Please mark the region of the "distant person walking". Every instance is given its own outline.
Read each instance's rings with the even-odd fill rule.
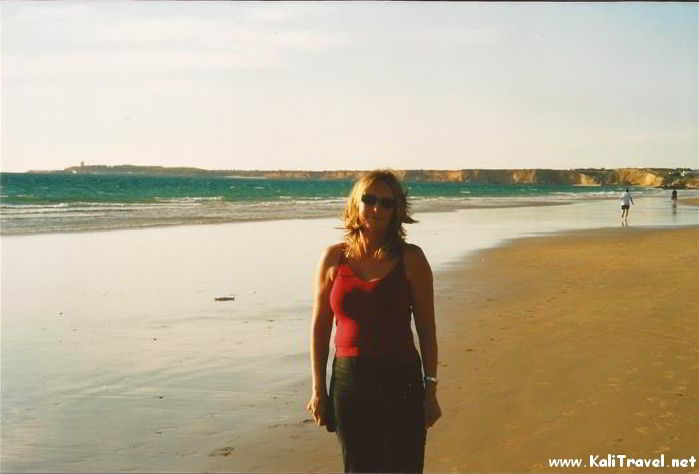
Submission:
[[[673,204],[676,204],[678,199],[678,194],[676,188],[673,187],[671,198]]]
[[[632,198],[629,192],[629,188],[626,188],[624,193],[620,197],[622,214],[621,215],[621,219],[627,219],[628,217],[630,206],[634,203]]]

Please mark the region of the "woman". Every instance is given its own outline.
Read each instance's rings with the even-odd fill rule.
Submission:
[[[351,192],[344,213],[345,241],[328,247],[321,256],[316,275],[311,340],[312,377],[313,381],[312,395],[307,407],[318,425],[327,425],[329,431],[336,431],[342,451],[345,472],[422,472],[426,431],[442,414],[436,397],[437,381],[437,349],[431,268],[419,246],[405,243],[403,223],[415,223],[409,216],[406,196],[397,177],[391,171],[374,171],[357,180]],[[336,319],[335,355],[329,395],[326,386],[326,369],[333,319]],[[420,345],[420,355],[415,347],[411,329],[411,313],[414,319]]]

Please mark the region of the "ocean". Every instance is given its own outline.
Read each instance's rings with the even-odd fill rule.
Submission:
[[[0,234],[9,235],[136,228],[166,225],[180,225],[328,217],[340,215],[352,185],[350,181],[292,180],[222,177],[198,177],[115,174],[58,174],[0,173]],[[541,203],[569,203],[581,200],[616,199],[623,190],[623,186],[580,186],[533,184],[506,185],[441,182],[404,182],[414,212],[435,212],[471,208],[524,206]],[[662,195],[668,191],[652,188],[633,187],[635,195]]]

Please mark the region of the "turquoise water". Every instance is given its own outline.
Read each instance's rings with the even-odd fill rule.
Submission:
[[[0,232],[4,235],[55,232],[117,229],[163,225],[196,224],[338,216],[352,185],[352,181],[284,180],[214,177],[195,177],[115,174],[93,175],[2,173],[0,177]],[[579,200],[616,198],[623,189],[619,186],[594,187],[534,184],[510,185],[459,183],[405,182],[413,209],[419,213],[477,207],[494,207],[528,205],[540,201],[565,203]],[[634,188],[635,194],[650,195],[667,192],[651,188]]]
[[[90,175],[5,173],[0,176],[3,203],[8,204],[111,203],[156,203],[174,199],[213,199],[231,202],[246,201],[274,201],[292,198],[301,199],[332,198],[346,195],[351,186],[350,181],[339,181],[335,182],[311,180],[303,181],[213,177],[197,177],[138,175]]]

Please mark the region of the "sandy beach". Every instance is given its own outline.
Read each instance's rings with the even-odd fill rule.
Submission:
[[[305,407],[310,391],[308,349],[311,279],[320,248],[342,238],[336,219],[293,220],[2,237],[2,366],[2,454],[0,468],[3,472],[323,472],[342,470],[336,438],[310,423]],[[425,470],[433,472],[523,471],[542,468],[550,457],[583,457],[619,449],[618,454],[688,456],[696,442],[697,208],[650,197],[637,199],[627,227],[620,226],[617,203],[603,200],[556,206],[476,209],[416,215],[420,223],[409,228],[409,240],[423,247],[434,269],[441,366],[440,398],[445,417],[430,431]]]
[[[444,416],[429,433],[425,472],[516,472],[549,470],[549,458],[580,458],[587,464],[591,455],[606,458],[609,453],[647,459],[663,455],[668,466],[671,459],[697,457],[698,433],[697,409],[698,401],[697,281],[699,229],[692,227],[668,230],[624,228],[580,231],[553,236],[522,239],[478,254],[461,265],[438,275],[436,289],[440,336],[440,399]],[[280,472],[341,471],[338,449],[332,436],[301,417],[296,423],[269,427],[263,443],[245,438],[220,458],[213,470]],[[593,467],[579,468],[584,472],[599,472]]]
[[[699,238],[697,228],[674,230],[611,229],[580,232],[562,236],[528,239],[481,254],[473,264],[447,277],[446,294],[457,294],[458,285],[469,288],[467,294],[446,305],[446,295],[441,298],[443,325],[452,331],[442,337],[441,395],[448,414],[431,434],[427,469],[433,471],[523,471],[548,469],[548,458],[583,458],[587,463],[589,455],[625,454],[637,458],[696,456],[698,443],[697,405],[697,289],[697,257]],[[448,311],[449,306],[460,306],[458,311]]]

